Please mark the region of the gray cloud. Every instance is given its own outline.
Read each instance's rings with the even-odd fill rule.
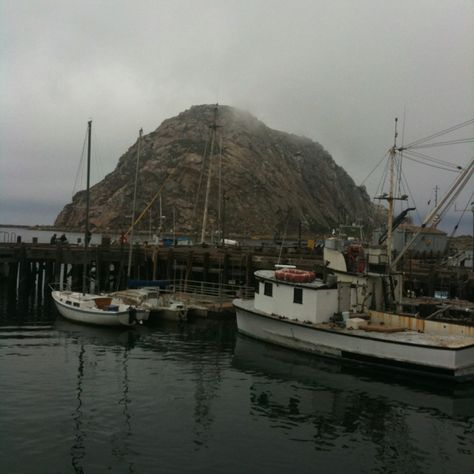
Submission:
[[[393,117],[400,117],[400,138],[407,142],[472,118],[474,107],[474,44],[472,40],[474,5],[470,0],[443,2],[432,0],[381,2],[376,0],[294,1],[267,0],[227,1],[102,1],[4,0],[1,5],[0,56],[2,62],[0,134],[1,171],[0,184],[0,223],[30,224],[31,215],[14,202],[30,202],[38,206],[44,201],[43,224],[52,223],[58,210],[71,199],[87,118],[94,119],[94,181],[98,181],[115,167],[119,157],[135,141],[140,126],[146,133],[156,129],[163,120],[195,104],[219,102],[246,109],[272,127],[307,136],[320,142],[359,184],[393,143]],[[435,184],[445,191],[453,176],[433,169],[410,164],[405,171],[421,213]],[[473,155],[471,146],[459,146],[453,150],[430,150],[431,155],[464,165]],[[366,183],[370,192],[376,192],[376,178]],[[469,199],[470,189],[458,200],[461,207]],[[464,136],[473,136],[473,127],[464,131]]]

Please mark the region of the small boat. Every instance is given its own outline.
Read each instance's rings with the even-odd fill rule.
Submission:
[[[111,296],[121,298],[124,302],[147,309],[157,315],[158,319],[177,321],[187,321],[188,307],[183,301],[176,299],[172,293],[168,293],[157,287],[142,287],[142,288],[122,290],[112,293]]]
[[[72,321],[94,325],[109,326],[133,326],[138,323],[140,324],[148,320],[150,311],[147,309],[125,303],[122,299],[103,295],[97,295],[85,293],[68,291],[53,291],[52,296],[58,310],[61,315],[65,318]]]
[[[84,259],[82,281],[82,292],[75,292],[61,289],[52,291],[52,297],[59,312],[63,317],[72,321],[95,325],[110,326],[132,326],[147,320],[149,316],[149,309],[127,304],[122,300],[118,298],[113,298],[106,295],[100,295],[92,294],[87,292],[87,274],[89,242],[91,234],[89,230],[90,167],[91,147],[91,128],[92,122],[88,121],[87,179],[86,200],[86,213],[84,243]]]

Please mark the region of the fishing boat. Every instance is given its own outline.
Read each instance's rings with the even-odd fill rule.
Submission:
[[[89,225],[90,189],[91,134],[92,121],[89,121],[87,131],[88,142],[87,153],[87,176],[86,199],[86,211],[84,245],[82,285],[82,292],[75,292],[67,290],[53,290],[51,294],[57,308],[59,312],[63,317],[72,321],[93,325],[110,326],[132,326],[138,323],[148,320],[149,314],[149,310],[138,306],[126,304],[124,301],[117,297],[114,298],[107,295],[98,295],[87,292],[87,270],[90,235]]]
[[[251,337],[292,349],[318,354],[326,357],[347,359],[359,363],[367,363],[386,366],[392,369],[415,371],[458,380],[474,378],[474,327],[426,320],[404,315],[381,311],[354,312],[347,310],[353,302],[350,297],[356,295],[357,289],[343,282],[330,283],[315,278],[313,273],[295,269],[279,269],[275,270],[262,270],[255,272],[257,287],[254,299],[235,299],[238,332]]]
[[[353,361],[358,364],[371,364],[385,367],[389,370],[414,371],[422,374],[462,381],[474,378],[474,326],[421,318],[418,313],[405,314],[398,311],[402,287],[402,274],[394,267],[417,236],[412,237],[403,250],[394,259],[391,250],[391,234],[393,227],[392,206],[395,198],[392,185],[386,198],[389,202],[387,236],[386,272],[370,274],[363,263],[362,252],[354,247],[352,264],[350,270],[342,252],[334,245],[325,252],[326,269],[332,273],[325,278],[316,278],[315,273],[289,266],[280,266],[272,270],[260,270],[255,272],[256,287],[254,299],[236,299],[233,303],[236,310],[238,332],[245,335],[284,347],[328,357]],[[473,161],[461,172],[452,187],[437,207],[427,217],[420,228],[425,227],[456,194],[469,180],[473,173],[474,165]],[[392,161],[397,150],[395,145],[390,151]]]

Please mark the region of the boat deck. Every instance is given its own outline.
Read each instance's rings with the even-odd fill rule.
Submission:
[[[424,346],[436,348],[457,349],[467,348],[474,345],[474,337],[465,335],[451,334],[425,333],[407,329],[394,332],[385,332],[367,331],[363,329],[351,329],[343,327],[331,322],[315,324],[307,322],[302,322],[297,320],[263,312],[255,308],[252,300],[246,300],[238,299],[238,307],[264,317],[287,323],[320,330],[364,339],[379,340],[382,342],[391,342],[415,346]],[[386,325],[386,329],[390,329],[390,325]]]
[[[431,346],[451,348],[460,348],[474,346],[474,337],[468,336],[433,334],[424,333],[408,329],[395,332],[381,332],[367,331],[363,329],[350,329],[339,327],[329,323],[324,323],[310,326],[319,327],[323,329],[345,334],[367,338],[376,339],[383,341],[390,341],[407,344],[416,345]]]

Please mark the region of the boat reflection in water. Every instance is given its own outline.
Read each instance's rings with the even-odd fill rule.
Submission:
[[[109,350],[113,348],[118,373],[122,379],[118,381],[120,388],[106,403],[110,407],[116,406],[117,415],[114,429],[110,439],[113,454],[117,462],[124,466],[128,466],[129,472],[133,472],[133,462],[130,458],[132,451],[129,440],[132,434],[131,421],[129,410],[130,399],[129,394],[129,353],[140,336],[140,332],[133,330],[120,331],[112,328],[103,328],[79,325],[63,320],[57,320],[56,327],[59,337],[64,339],[66,345],[75,345],[79,346],[76,379],[76,396],[74,409],[72,413],[73,428],[72,443],[70,450],[71,464],[74,472],[80,473],[85,472],[85,460],[87,453],[87,447],[91,441],[91,432],[87,425],[90,424],[91,416],[90,406],[91,402],[97,404],[97,408],[103,404],[97,401],[97,397],[91,387],[91,383],[94,379],[99,368],[101,356],[105,356],[105,349]],[[140,328],[142,333],[146,332],[146,328]]]
[[[414,472],[421,459],[429,453],[430,463],[435,470],[446,463],[449,457],[455,468],[453,472],[470,472],[472,457],[470,443],[474,413],[474,388],[472,384],[446,386],[442,389],[431,387],[422,380],[422,384],[396,377],[390,371],[387,376],[375,373],[368,375],[366,367],[360,372],[352,366],[347,367],[340,361],[330,361],[278,347],[238,335],[232,366],[250,377],[250,408],[253,415],[267,420],[272,428],[283,430],[288,437],[296,441],[314,443],[315,450],[332,452],[346,449],[349,458],[354,455],[353,450],[363,439],[365,460],[360,464],[373,463],[374,468],[393,468],[395,472]],[[426,465],[419,472],[425,472]]]

